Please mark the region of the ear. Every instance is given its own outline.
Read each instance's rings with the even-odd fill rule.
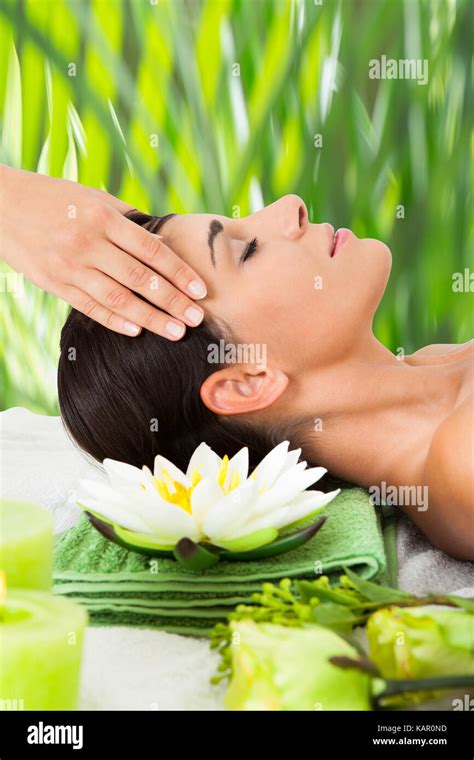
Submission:
[[[262,369],[255,367],[233,365],[217,371],[208,377],[203,383],[200,390],[200,396],[206,407],[217,414],[226,415],[234,415],[252,412],[265,409],[277,401],[283,394],[288,384],[288,378],[281,370],[269,368]]]

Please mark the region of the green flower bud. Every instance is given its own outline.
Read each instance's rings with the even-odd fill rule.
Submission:
[[[370,677],[359,669],[343,669],[331,663],[328,659],[335,656],[358,657],[356,650],[331,630],[317,625],[295,628],[267,623],[256,623],[252,619],[231,622],[231,630],[235,636],[232,648],[232,678],[225,700],[226,708],[233,710],[370,710]]]
[[[431,606],[407,608],[393,607],[380,610],[370,616],[367,627],[370,657],[385,678],[420,678],[439,675],[474,674],[474,615],[457,609],[435,608]]]

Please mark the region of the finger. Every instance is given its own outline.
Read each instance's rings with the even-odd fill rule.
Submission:
[[[151,269],[157,272],[184,293],[195,299],[204,298],[207,292],[206,285],[193,269],[170,249],[158,235],[149,232],[123,216],[114,214],[113,219],[108,225],[106,229],[110,241],[120,248],[145,264]]]
[[[88,187],[90,188],[87,188],[89,195],[94,195],[101,204],[106,204],[110,206],[121,214],[124,214],[134,208],[129,204],[101,189]]]
[[[107,275],[94,269],[83,269],[77,277],[77,285],[95,301],[114,313],[120,315],[123,319],[132,324],[143,328],[172,340],[177,340],[183,336],[186,328],[184,324],[178,320],[172,318],[136,296],[128,289]]]
[[[73,286],[67,286],[61,296],[62,298],[74,308],[105,327],[115,332],[133,337],[141,333],[141,327],[125,319],[96,301],[87,293]]]
[[[204,315],[203,308],[191,300],[161,276],[141,262],[118,248],[112,248],[110,245],[106,248],[95,251],[93,267],[107,275],[130,290],[143,296],[147,301],[173,316],[183,321],[190,326],[196,326],[202,322]]]

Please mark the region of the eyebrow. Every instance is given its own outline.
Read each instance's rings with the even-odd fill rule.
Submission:
[[[170,213],[163,216],[154,217],[152,222],[148,228],[149,231],[157,235],[162,226],[169,220],[178,215],[175,213]]]
[[[208,243],[210,251],[211,260],[214,267],[215,267],[215,254],[213,245],[215,237],[224,229],[222,224],[219,220],[215,219],[210,222],[208,233]]]

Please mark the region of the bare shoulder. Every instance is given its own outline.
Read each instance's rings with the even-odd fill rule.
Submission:
[[[433,344],[423,347],[412,354],[405,357],[405,361],[408,363],[419,363],[419,359],[422,363],[425,357],[429,362],[429,357],[439,357],[455,355],[460,358],[465,356],[474,355],[474,339],[473,339],[461,344]]]
[[[424,481],[428,487],[429,503],[437,513],[444,512],[448,518],[445,538],[449,547],[454,539],[460,549],[457,553],[460,558],[474,560],[474,396],[471,394],[461,402],[436,430],[429,449],[424,468]]]

